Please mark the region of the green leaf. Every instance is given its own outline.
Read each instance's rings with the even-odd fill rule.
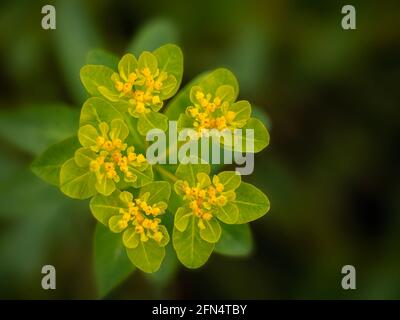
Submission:
[[[178,261],[175,253],[171,244],[166,247],[166,255],[164,260],[160,268],[157,272],[150,274],[146,274],[145,276],[154,287],[156,289],[161,289],[169,285],[178,271]]]
[[[101,122],[111,123],[111,121],[115,119],[119,119],[123,120],[123,117],[116,107],[112,104],[102,98],[94,97],[90,98],[83,104],[80,117],[80,127],[89,124],[97,128]]]
[[[80,148],[75,152],[74,159],[75,161],[78,166],[88,168],[91,162],[92,161],[96,159],[97,155],[94,151],[89,148]]]
[[[138,56],[141,52],[146,51],[152,51],[164,44],[169,43],[178,43],[178,31],[176,27],[170,20],[159,18],[157,18],[145,24],[138,32],[135,36],[132,41],[127,48],[127,52],[133,52]]]
[[[93,96],[101,96],[101,94],[98,90],[98,87],[102,86],[106,88],[110,89],[114,87],[114,83],[111,78],[114,72],[111,68],[101,65],[86,65],[81,68],[80,73],[80,77],[83,84],[88,93]]]
[[[255,119],[256,118],[262,122],[267,129],[268,130],[270,131],[272,127],[272,123],[270,118],[268,114],[259,106],[252,104],[252,115]]]
[[[116,190],[109,196],[105,196],[101,194],[97,194],[91,199],[90,204],[90,208],[93,215],[96,219],[104,225],[108,227],[108,221],[112,216],[119,215],[119,211],[124,205],[119,196],[121,191]]]
[[[123,120],[119,119],[115,119],[111,121],[111,129],[109,134],[111,139],[119,139],[122,141],[124,141],[127,137],[129,133],[129,130],[127,126]]]
[[[261,151],[268,146],[270,137],[268,132],[264,125],[263,125],[261,121],[255,118],[250,118],[246,125],[243,128],[244,130],[249,129],[253,129],[254,131],[254,152],[256,153]],[[246,138],[245,137],[245,131],[243,131],[242,139],[243,143],[242,146],[243,150],[247,150],[245,148],[248,142]]]
[[[248,121],[250,117],[251,113],[251,106],[249,102],[245,100],[241,100],[234,103],[230,105],[229,110],[235,112],[235,117],[233,121],[233,123],[239,125],[237,126],[242,127],[244,123]]]
[[[137,247],[140,241],[139,237],[140,237],[138,233],[135,232],[135,228],[134,227],[130,227],[124,231],[122,239],[123,239],[123,243],[127,249],[128,248],[133,249]]]
[[[227,224],[232,224],[237,223],[239,216],[239,211],[238,207],[234,204],[230,202],[227,202],[225,206],[222,207],[218,207],[218,208],[215,213],[216,217],[223,222]]]
[[[116,188],[115,183],[112,179],[109,179],[104,176],[102,179],[97,179],[97,181],[95,185],[95,189],[100,193],[106,196],[109,196],[115,189]]]
[[[142,187],[140,191],[139,197],[148,192],[150,193],[150,197],[148,198],[147,203],[151,205],[155,204],[159,202],[168,202],[169,199],[171,194],[171,187],[169,183],[164,181],[154,181],[156,182],[149,183]]]
[[[194,164],[188,163],[190,164],[180,164],[177,169],[175,175],[180,179],[186,181],[192,186],[194,186],[196,182],[197,174],[203,172],[209,175],[210,173],[210,165],[206,164]]]
[[[221,224],[222,232],[221,237],[215,247],[215,252],[225,255],[234,256],[245,256],[251,253],[253,246],[253,241],[252,237],[251,230],[248,224],[235,225],[231,225]]]
[[[78,138],[81,145],[86,148],[89,148],[96,145],[96,139],[99,135],[98,131],[96,129],[94,126],[88,124],[83,126],[79,128],[78,133]]]
[[[52,41],[55,45],[58,61],[57,65],[61,66],[63,73],[69,92],[75,99],[76,103],[80,105],[86,97],[85,90],[79,82],[79,70],[85,62],[86,56],[89,50],[96,47],[101,47],[101,40],[93,21],[94,19],[89,6],[85,5],[82,1],[73,0],[71,1],[60,1],[55,5],[58,13],[62,12],[62,17],[57,16],[57,29],[52,31]]]
[[[156,57],[151,53],[147,51],[143,51],[139,57],[138,62],[138,68],[139,70],[143,70],[144,68],[148,68],[152,74],[155,74],[157,70],[158,66],[158,62]]]
[[[42,152],[51,145],[74,135],[78,127],[77,122],[79,115],[78,110],[69,107],[65,105],[34,105],[13,109],[0,111],[0,136],[6,141],[22,150],[36,155]]]
[[[238,95],[239,91],[239,87],[238,82],[236,78],[233,73],[229,70],[224,68],[218,68],[206,76],[200,81],[198,85],[207,93],[211,93],[215,94],[220,86],[228,85],[233,87],[234,90],[233,97],[230,93],[230,100],[235,101]]]
[[[226,101],[230,103],[234,102],[235,98],[235,89],[233,86],[229,85],[222,85],[217,88],[215,95],[219,97],[221,100]]]
[[[76,136],[74,136],[52,145],[36,158],[31,165],[32,172],[45,181],[51,184],[58,186],[61,167],[67,160],[73,157],[75,152],[80,146],[79,142]]]
[[[106,227],[99,223],[98,223],[95,230],[94,237],[94,270],[96,283],[98,291],[100,297],[104,297],[112,290],[125,280],[135,269],[135,268],[129,260],[122,242],[121,235],[113,233]]]
[[[128,81],[129,74],[134,73],[138,66],[138,62],[136,58],[133,54],[125,54],[121,59],[118,64],[118,69],[121,77],[125,82]]]
[[[168,80],[173,83],[172,87],[164,92],[162,89],[161,99],[163,100],[168,99],[174,95],[178,90],[182,79],[183,71],[183,55],[181,49],[177,45],[171,44],[167,44],[152,52],[158,61],[158,67],[161,72],[166,72],[170,75],[173,75],[173,80]],[[164,84],[164,89],[167,85],[168,79]]]
[[[147,132],[152,129],[157,128],[162,129],[160,130],[166,131],[168,127],[168,118],[163,114],[158,113],[153,111],[148,112],[150,113],[144,113],[140,116],[138,120],[138,124],[137,128],[139,133],[144,136],[146,136]]]
[[[193,214],[191,210],[185,207],[179,207],[177,211],[176,212],[174,219],[174,225],[178,231],[183,232],[185,231],[188,225],[190,219]]]
[[[129,169],[133,174],[137,176],[137,179],[134,183],[133,181],[133,185],[135,188],[139,188],[142,187],[151,182],[152,182],[154,174],[153,176],[153,173],[152,166],[150,165],[143,171],[138,170],[131,166]]]
[[[213,243],[217,243],[221,235],[221,228],[219,223],[216,219],[212,218],[210,221],[204,220],[205,229],[200,229],[200,235],[202,239],[208,242]]]
[[[147,273],[152,273],[157,271],[160,267],[165,255],[165,248],[161,246],[155,241],[153,239],[149,239],[147,242],[140,241],[136,248],[127,248],[126,251],[131,262],[138,268],[143,271]]]
[[[269,211],[270,205],[268,199],[264,193],[254,186],[248,183],[242,182],[238,189],[236,189],[236,200],[232,201],[239,208],[239,216],[237,224],[241,224],[249,222],[258,219],[264,215]]]
[[[227,85],[233,87],[234,90],[233,101],[237,98],[239,92],[239,88],[237,80],[233,73],[227,69],[223,68],[218,68],[211,72],[206,72],[199,75],[195,78],[180,91],[168,105],[165,111],[165,113],[170,120],[177,120],[181,114],[185,112],[186,108],[192,104],[190,98],[190,94],[192,87],[197,85],[201,87],[207,93],[211,93],[215,94],[217,90],[220,86]]]
[[[114,70],[117,70],[118,64],[118,57],[104,50],[100,49],[95,49],[89,51],[86,58],[86,64],[91,65],[103,65],[110,68]]]
[[[223,184],[224,186],[224,191],[228,191],[237,189],[240,186],[241,182],[241,176],[235,172],[233,171],[222,171],[224,172],[220,172],[217,176],[219,177],[219,182]]]
[[[173,244],[178,258],[181,263],[185,266],[189,268],[198,268],[206,263],[214,248],[214,244],[208,242],[203,240],[200,236],[196,222],[196,218],[193,214],[192,217],[189,221],[188,225],[185,231],[181,232],[174,227],[173,234]]]
[[[94,173],[88,170],[88,168],[81,168],[76,164],[74,159],[70,159],[63,164],[61,168],[60,175],[60,188],[63,193],[72,198],[79,199],[86,199],[92,196],[96,193],[95,186],[96,181],[96,177]]]

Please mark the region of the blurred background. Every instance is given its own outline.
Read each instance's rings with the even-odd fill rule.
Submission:
[[[185,59],[184,84],[203,71],[221,66],[228,67],[237,75],[240,85],[240,98],[248,100],[264,110],[271,134],[271,145],[256,157],[254,175],[244,178],[264,190],[271,202],[271,212],[251,225],[253,233],[253,249],[248,257],[236,258],[214,254],[203,268],[193,271],[174,265],[152,278],[137,271],[105,297],[113,299],[159,298],[290,299],[313,298],[369,299],[400,298],[400,177],[398,155],[399,141],[400,10],[394,1],[295,1],[283,0],[261,1],[211,0],[195,1],[44,1],[2,0],[0,7],[0,69],[0,298],[40,299],[45,298],[90,299],[98,297],[94,278],[92,241],[95,221],[90,214],[87,201],[73,201],[63,196],[58,189],[43,182],[30,173],[29,166],[33,158],[51,144],[76,133],[80,108],[86,96],[78,73],[90,49],[102,48],[120,56],[127,51],[139,52],[143,49],[153,49],[166,42],[174,42],[182,47]],[[57,272],[57,290],[44,291],[41,287],[41,267],[46,264],[55,265]],[[345,31],[341,27],[341,7],[350,3],[356,7],[358,29]],[[57,14],[57,30],[41,29],[41,7],[46,4],[54,4]],[[341,267],[347,264],[355,265],[357,273],[357,290],[341,289]]]

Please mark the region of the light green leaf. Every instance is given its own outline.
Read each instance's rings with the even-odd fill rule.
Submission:
[[[151,182],[152,182],[154,174],[153,176],[153,173],[152,166],[150,165],[143,171],[138,170],[133,167],[130,167],[129,169],[133,174],[137,176],[137,180],[133,182],[133,186],[136,188],[138,188],[142,187]]]
[[[245,256],[251,253],[253,246],[253,240],[250,228],[248,224],[235,225],[231,225],[221,224],[222,232],[221,237],[215,247],[215,252],[225,255],[234,256]]]
[[[114,90],[111,90],[111,89],[104,86],[99,86],[97,89],[101,95],[102,96],[106,98],[108,100],[112,102],[118,102],[120,101],[120,97],[118,92]]]
[[[194,164],[188,163],[190,164],[180,164],[177,169],[175,175],[180,179],[188,182],[190,186],[194,186],[196,183],[197,174],[202,172],[208,174],[209,176],[210,172],[210,165],[208,164]]]
[[[100,297],[104,297],[112,290],[125,280],[135,269],[135,268],[129,260],[122,242],[121,235],[113,233],[106,227],[99,223],[98,223],[95,230],[94,237],[94,270],[97,289]]]
[[[111,217],[108,222],[108,226],[113,233],[121,233],[124,229],[125,231],[125,227],[122,227],[120,223],[119,223],[122,217],[122,215],[120,214]]]
[[[99,134],[95,127],[91,125],[85,125],[81,127],[80,127],[78,131],[78,138],[80,143],[83,147],[88,148],[96,145],[96,139],[99,135]]]
[[[219,97],[222,101],[226,101],[230,103],[233,102],[236,96],[234,87],[230,85],[222,85],[218,87],[216,91],[215,96]]]
[[[162,129],[160,130],[166,131],[168,127],[168,118],[163,114],[158,113],[153,111],[148,112],[150,113],[145,113],[140,116],[138,120],[138,124],[137,127],[138,131],[141,135],[146,136],[147,132],[152,129],[157,128]]]
[[[246,125],[243,128],[244,130],[249,129],[253,129],[254,131],[254,152],[257,152],[256,153],[261,151],[268,146],[270,137],[268,132],[264,125],[263,125],[261,121],[255,118],[250,118]],[[243,135],[243,150],[245,150],[245,145],[247,145],[247,139],[244,139],[245,135]]]
[[[101,194],[97,194],[91,199],[90,204],[90,208],[93,215],[96,219],[104,225],[107,226],[109,221],[112,216],[119,215],[119,211],[124,205],[119,196],[121,191],[116,190],[109,196],[105,196]]]
[[[150,193],[150,197],[148,198],[147,203],[151,205],[155,204],[159,202],[168,202],[169,199],[171,194],[171,187],[169,183],[164,181],[154,181],[156,182],[149,183],[142,187],[140,192],[139,197],[148,192]]]
[[[123,120],[123,117],[116,107],[112,104],[102,98],[93,97],[90,98],[83,104],[80,117],[80,126],[83,126],[89,124],[97,128],[101,122],[111,123],[111,121],[115,119],[119,119]]]
[[[240,186],[241,182],[241,176],[235,172],[233,171],[223,171],[218,174],[219,180],[224,186],[224,191],[227,191],[234,190]]]
[[[161,100],[165,100],[170,98],[171,97],[175,94],[179,87],[178,83],[174,75],[169,75],[167,79],[164,81],[160,92],[160,96]]]
[[[216,217],[223,222],[227,224],[232,224],[237,223],[239,216],[239,211],[238,207],[234,204],[230,202],[227,202],[225,206],[222,207],[218,207],[218,208],[215,212]]]
[[[153,286],[158,289],[163,288],[169,285],[173,280],[178,270],[178,261],[175,253],[171,244],[165,247],[166,253],[165,258],[160,268],[157,272],[150,274],[145,275],[146,277]]]
[[[224,68],[218,68],[206,76],[200,81],[198,85],[206,92],[204,93],[210,93],[215,94],[220,86],[226,86],[224,85],[232,86],[234,91],[233,95],[232,97],[232,92],[229,97],[231,101],[235,101],[238,95],[239,91],[239,87],[238,82],[236,78],[233,73],[229,70]]]
[[[196,222],[196,217],[192,215],[192,217],[189,221],[188,225],[185,231],[181,232],[176,228],[174,228],[173,233],[173,244],[178,258],[183,265],[189,268],[198,268],[206,263],[214,248],[214,244],[204,241],[200,236]]]
[[[177,211],[176,212],[174,219],[174,225],[178,231],[183,232],[185,231],[188,225],[190,219],[193,214],[191,210],[185,207],[179,207]]]
[[[86,168],[82,168],[78,166],[73,158],[64,163],[61,168],[60,175],[60,188],[63,193],[72,198],[79,199],[86,199],[94,195],[96,192],[95,188],[96,178],[95,174]]]
[[[251,106],[249,102],[245,100],[241,100],[234,103],[230,105],[229,110],[235,112],[235,118],[233,119],[233,123],[236,123],[242,127],[242,124],[249,120],[251,113]]]
[[[88,168],[90,164],[90,162],[96,159],[97,155],[94,151],[89,148],[80,148],[75,152],[74,157],[74,159],[77,165],[81,167],[84,167]]]
[[[140,241],[140,237],[138,233],[135,232],[135,228],[134,227],[130,227],[124,231],[122,239],[123,239],[123,244],[124,244],[126,248],[128,248],[132,249],[137,247]]]
[[[59,178],[61,167],[67,160],[73,157],[76,149],[80,147],[79,141],[76,136],[74,136],[52,145],[47,149],[32,162],[31,168],[32,172],[45,181],[54,185],[59,186]]]
[[[161,98],[163,100],[168,99],[174,95],[177,91],[181,82],[183,73],[183,55],[181,49],[177,45],[171,44],[167,44],[152,52],[158,61],[158,67],[160,70],[160,72],[166,72],[174,77],[169,77],[163,84],[163,88]],[[168,90],[166,89],[168,86]]]
[[[146,51],[143,51],[139,57],[138,62],[138,68],[141,72],[144,68],[148,68],[152,74],[155,74],[157,70],[158,66],[158,62],[156,57],[150,52]]]
[[[165,248],[161,246],[155,241],[152,239],[147,240],[149,241],[143,242],[141,240],[136,248],[127,248],[126,250],[129,258],[136,267],[143,271],[147,273],[152,273],[157,271],[160,267],[165,255]]]
[[[127,126],[122,119],[113,119],[111,123],[111,129],[109,134],[111,139],[119,139],[122,141],[124,141],[127,137],[129,133],[129,130]]]
[[[19,108],[0,111],[0,137],[6,141],[22,150],[36,155],[42,152],[48,147],[53,144],[70,137],[75,134],[78,127],[77,122],[79,115],[78,110],[69,107],[65,105],[35,105]]]
[[[81,68],[80,73],[80,77],[83,84],[88,93],[93,96],[101,96],[101,94],[98,90],[98,86],[102,86],[110,89],[114,87],[114,83],[111,78],[114,72],[111,68],[101,65],[86,65]]]
[[[106,196],[110,195],[115,189],[116,188],[115,183],[112,179],[108,179],[105,175],[102,179],[97,179],[97,183],[96,181],[95,187],[97,191],[98,192]]]
[[[91,65],[103,65],[110,68],[114,70],[117,70],[118,64],[118,57],[113,54],[101,49],[93,49],[88,52],[86,59],[86,64]]]
[[[236,200],[232,202],[238,207],[239,211],[239,216],[237,224],[241,224],[256,220],[264,215],[269,211],[270,205],[268,199],[264,193],[254,186],[248,183],[242,182],[238,189],[236,189]]]
[[[212,218],[210,221],[204,220],[205,229],[200,229],[200,235],[202,239],[208,242],[212,243],[216,243],[219,239],[221,235],[221,228],[219,223],[216,219]]]
[[[123,56],[120,61],[118,65],[118,69],[121,77],[125,82],[128,81],[128,78],[130,74],[135,72],[135,71],[138,66],[138,62],[136,58],[133,54],[128,53]]]

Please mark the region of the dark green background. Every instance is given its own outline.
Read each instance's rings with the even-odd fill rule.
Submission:
[[[251,224],[255,243],[252,255],[246,258],[230,258],[214,254],[204,268],[193,272],[180,267],[165,281],[150,280],[137,271],[107,298],[345,298],[400,298],[400,256],[399,107],[400,43],[399,6],[385,1],[294,1],[284,0],[262,1],[77,1],[1,1],[0,10],[1,99],[0,108],[0,298],[96,298],[92,264],[92,238],[95,222],[87,208],[87,202],[72,201],[63,196],[57,189],[42,182],[30,173],[28,167],[34,156],[50,144],[71,134],[77,127],[77,113],[85,98],[85,93],[79,79],[79,71],[90,48],[102,48],[122,56],[128,47],[135,51],[167,41],[176,42],[182,47],[185,59],[184,83],[203,71],[222,66],[233,70],[240,81],[240,96],[263,108],[270,118],[271,145],[256,157],[255,173],[246,179],[261,188],[270,198],[271,210],[264,218]],[[41,30],[41,6],[48,3],[54,4],[57,11],[57,31]],[[341,6],[352,3],[357,9],[357,30],[345,31],[341,28]],[[357,272],[357,290],[347,292],[341,288],[341,267],[347,264],[355,265]],[[51,264],[57,268],[57,291],[41,290],[41,266]],[[68,105],[76,109],[59,112],[60,105]]]

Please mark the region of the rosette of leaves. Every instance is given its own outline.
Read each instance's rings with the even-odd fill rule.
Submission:
[[[231,171],[224,171],[210,178],[210,166],[206,164],[179,164],[175,174],[180,180],[176,181],[174,185],[175,192],[181,199],[181,205],[176,211],[174,220],[173,243],[178,258],[187,268],[197,268],[206,263],[221,235],[222,225],[244,224],[260,218],[269,210],[269,201],[265,194],[253,185],[241,181],[241,176]]]
[[[157,112],[164,106],[164,101],[172,97],[178,90],[183,74],[183,56],[179,46],[168,44],[159,48],[152,52],[145,51],[137,58],[131,53],[125,54],[118,63],[118,70],[114,70],[108,66],[102,65],[85,65],[81,70],[81,79],[88,93],[94,96],[101,96],[116,104],[120,110],[127,112],[133,117],[138,119],[137,128],[140,134],[146,135],[147,131],[154,128],[159,128],[165,131],[167,128],[167,116]]]
[[[192,128],[198,132],[200,138],[202,129],[231,130],[233,137],[230,143],[221,138],[221,142],[225,148],[232,149],[235,136],[235,129],[243,129],[242,137],[236,136],[241,142],[239,144],[244,152],[250,152],[248,146],[250,142],[254,143],[254,148],[253,152],[261,152],[269,143],[269,134],[263,123],[256,118],[251,116],[252,112],[251,104],[245,100],[241,100],[237,101],[239,90],[238,82],[233,73],[226,69],[221,68],[211,72],[200,76],[187,85],[170,104],[166,114],[173,118],[178,118],[178,130]],[[254,130],[254,136],[251,141],[245,137],[246,128]]]
[[[129,258],[134,265],[143,271],[149,273],[156,272],[160,267],[165,255],[165,247],[168,243],[170,238],[167,229],[162,223],[162,216],[166,211],[171,192],[171,188],[169,183],[161,181],[157,181],[148,184],[141,188],[139,193],[137,189],[132,192],[115,190],[110,196],[99,194],[92,198],[90,204],[91,212],[98,221],[115,233],[122,234],[122,242]]]
[[[213,251],[224,255],[241,256],[248,254],[252,247],[252,237],[248,223],[263,216],[269,210],[269,202],[265,195],[255,187],[245,182],[233,172],[222,172],[210,177],[210,165],[191,164],[175,166],[158,164],[150,166],[145,159],[146,143],[144,136],[148,130],[156,127],[166,130],[167,120],[179,120],[180,125],[196,129],[196,117],[191,117],[195,108],[202,112],[208,106],[202,99],[220,106],[213,118],[224,116],[232,120],[227,122],[228,129],[250,128],[255,130],[254,143],[256,152],[265,148],[269,140],[268,132],[258,119],[251,117],[250,103],[237,100],[239,88],[235,77],[228,69],[220,69],[198,76],[183,89],[177,92],[182,77],[183,61],[180,49],[174,45],[166,45],[150,53],[145,51],[137,60],[132,54],[125,55],[121,60],[109,54],[105,55],[97,51],[94,58],[82,69],[81,79],[91,96],[82,106],[78,130],[76,135],[52,145],[34,160],[32,167],[33,172],[42,179],[58,187],[69,197],[80,199],[92,198],[90,202],[91,212],[98,221],[94,236],[95,274],[100,290],[104,294],[124,279],[136,268],[152,274],[163,267],[173,269],[177,262],[175,255],[170,252],[174,248],[181,263],[189,268],[198,268],[206,262]],[[161,82],[162,86],[153,87],[150,95],[140,104],[142,98],[136,99],[137,91],[145,91],[147,85],[154,85],[152,80]],[[163,109],[165,101],[174,96]],[[134,91],[136,100],[130,102]],[[213,173],[219,168],[213,165]],[[169,243],[170,235],[173,241]]]

